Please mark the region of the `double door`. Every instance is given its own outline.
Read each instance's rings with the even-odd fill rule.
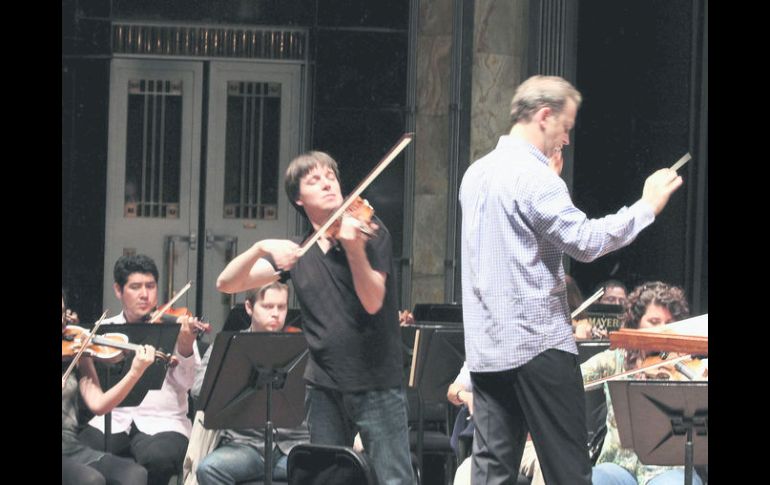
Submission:
[[[160,271],[159,302],[163,303],[190,280],[194,285],[174,306],[185,306],[209,320],[218,332],[235,300],[233,296],[220,294],[215,287],[216,278],[230,259],[256,241],[266,238],[284,238],[294,233],[299,218],[284,194],[282,178],[289,161],[301,152],[304,64],[290,62],[161,60],[137,58],[115,58],[111,65],[103,304],[113,314],[120,308],[112,290],[114,262],[123,254],[146,254],[154,259]]]

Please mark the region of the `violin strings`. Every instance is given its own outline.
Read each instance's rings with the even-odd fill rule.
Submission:
[[[362,182],[348,196],[339,208],[328,219],[305,243],[298,251],[298,255],[301,256],[315,243],[344,212],[363,191],[390,163],[412,140],[414,133],[405,133],[378,164]]]
[[[649,370],[659,367],[676,363],[686,359],[692,358],[690,354],[667,360],[663,360],[655,364],[634,369],[596,380],[585,384],[584,389],[587,391],[592,389],[605,382]]]

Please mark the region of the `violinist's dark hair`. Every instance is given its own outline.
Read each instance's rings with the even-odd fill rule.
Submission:
[[[635,288],[627,298],[626,309],[624,317],[624,328],[638,329],[641,320],[650,304],[654,304],[666,308],[671,314],[674,320],[677,321],[689,317],[689,307],[684,292],[681,288],[658,281],[646,283]]]
[[[674,322],[690,317],[689,308],[685,295],[684,290],[679,287],[671,285],[658,281],[653,281],[638,286],[629,294],[626,303],[623,328],[638,329],[642,318],[646,312],[649,305],[654,304],[666,308],[671,314]],[[629,351],[626,355],[626,363],[630,366],[639,355],[639,351]]]
[[[628,294],[628,290],[624,283],[618,280],[614,279],[609,279],[597,285],[594,290],[594,294],[598,291],[603,288],[606,292],[610,288],[621,288],[624,292],[624,293]]]
[[[295,158],[290,162],[285,175],[285,189],[291,203],[302,215],[306,215],[304,209],[295,202],[299,199],[299,189],[301,179],[316,167],[326,167],[332,169],[338,181],[339,179],[339,172],[337,163],[329,154],[319,151],[310,151]]]
[[[250,302],[252,306],[256,304],[257,301],[261,301],[263,299],[266,292],[271,289],[279,290],[283,290],[287,292],[287,298],[289,289],[287,285],[279,281],[274,282],[259,288],[255,288],[247,291],[246,294],[246,299]]]
[[[130,275],[134,273],[152,274],[157,284],[159,277],[159,273],[155,263],[150,257],[140,254],[138,255],[126,255],[122,256],[116,261],[113,272],[114,276],[114,281],[119,285],[122,291]]]

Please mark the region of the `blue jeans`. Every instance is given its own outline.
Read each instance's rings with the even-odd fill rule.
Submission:
[[[197,480],[201,485],[224,484],[234,484],[238,482],[250,480],[263,480],[265,473],[265,465],[264,458],[254,447],[233,443],[228,443],[217,448],[203,459],[198,466],[196,473]],[[287,457],[278,449],[274,447],[273,456],[273,478],[286,481],[287,475]]]
[[[411,485],[415,483],[412,471],[409,444],[406,401],[404,390],[400,387],[382,390],[345,393],[308,384],[305,403],[308,425],[312,444],[347,446],[352,447],[356,429],[360,433],[363,446],[380,485]]]
[[[606,462],[594,466],[592,470],[592,485],[637,485],[636,478],[627,470],[613,463]]]
[[[647,485],[677,485],[684,484],[684,467],[668,471],[656,476],[647,483]],[[693,479],[692,481],[693,485],[702,485],[702,481],[698,474],[693,469]]]
[[[602,463],[593,467],[592,480],[593,485],[637,485],[636,478],[629,472],[615,463]],[[664,472],[649,480],[646,485],[682,485],[684,482],[684,467]],[[695,471],[693,471],[693,485],[702,485],[702,481]]]

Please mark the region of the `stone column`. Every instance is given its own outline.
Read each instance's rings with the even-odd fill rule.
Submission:
[[[446,226],[448,159],[448,127],[453,0],[421,0],[420,5],[417,64],[417,104],[415,150],[415,203],[412,287],[412,303],[441,303],[444,298],[444,273]]]
[[[444,278],[445,274],[447,206],[448,197],[458,197],[456,193],[448,194],[448,170],[449,102],[453,0],[421,0],[419,21],[417,71],[417,104],[416,127],[414,247],[412,281],[412,303],[444,303]],[[495,145],[499,136],[510,131],[509,110],[514,91],[526,74],[526,65],[529,0],[475,0],[474,37],[474,59],[472,89],[471,147],[470,162],[489,152]]]
[[[496,145],[499,136],[510,131],[510,103],[516,87],[526,78],[529,0],[476,0],[474,28],[474,57],[471,128],[471,163],[493,149]]]

